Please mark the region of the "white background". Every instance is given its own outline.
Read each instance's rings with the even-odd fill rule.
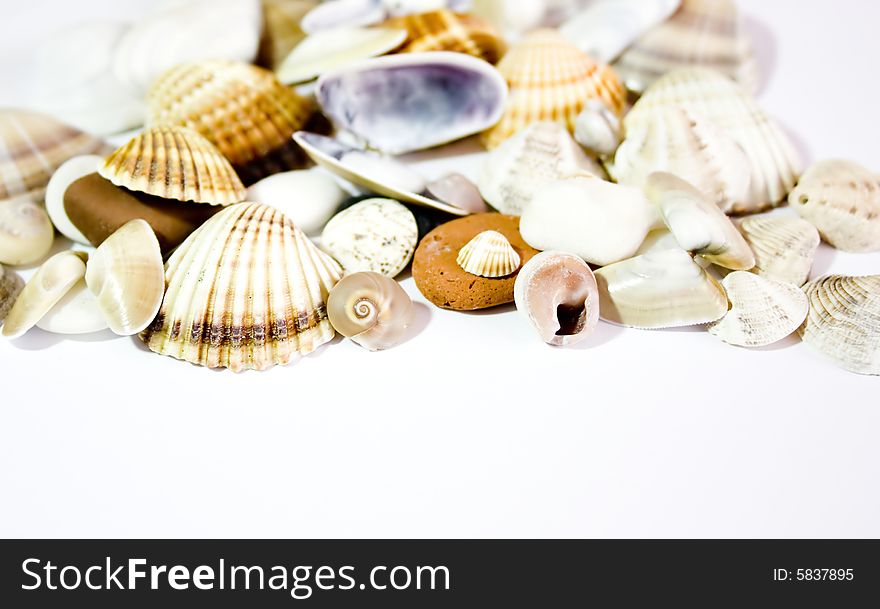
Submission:
[[[0,343],[0,536],[515,537],[550,536],[880,537],[880,379],[845,373],[794,339],[758,351],[734,348],[701,331],[638,331],[601,324],[593,337],[573,349],[555,349],[542,344],[513,307],[477,314],[447,312],[421,303],[412,339],[388,352],[370,353],[340,339],[297,363],[262,373],[213,371],[150,353],[135,340],[105,333],[70,339],[33,330],[22,340]],[[880,52],[877,5],[863,0],[742,1],[766,77],[760,101],[791,133],[807,160],[843,156],[880,169],[876,114],[879,89],[873,62]],[[0,103],[14,103],[27,69],[28,49],[57,27],[90,17],[138,16],[146,2],[2,1],[0,27]],[[846,255],[822,246],[813,273],[880,273],[880,255]],[[403,283],[416,302],[425,303],[409,277]],[[471,174],[478,165],[470,158],[459,162]]]

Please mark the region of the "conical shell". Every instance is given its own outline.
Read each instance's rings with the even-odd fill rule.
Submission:
[[[468,14],[457,14],[447,10],[439,10],[390,19],[383,24],[384,27],[401,28],[408,32],[408,40],[399,52],[451,51],[468,54],[494,64],[499,61],[506,51],[506,44],[493,27],[478,17]]]
[[[24,286],[24,282],[17,273],[0,265],[0,325],[2,325],[9,311],[13,305]]]
[[[118,186],[168,199],[218,205],[225,205],[242,201],[245,195],[245,188],[229,163],[210,142],[194,131],[179,127],[153,127],[139,134],[109,156],[99,170],[101,176]]]
[[[490,230],[480,232],[460,249],[457,258],[458,265],[467,272],[474,275],[490,278],[504,277],[513,273],[519,268],[521,258],[503,234]]]
[[[621,114],[626,96],[623,86],[611,68],[597,63],[554,30],[538,30],[524,37],[522,41],[511,48],[498,65],[498,69],[509,85],[509,93],[505,111],[499,122],[482,134],[481,140],[488,149],[492,149],[527,125],[542,121],[558,122],[573,133],[576,119],[589,99],[601,98],[614,113]]]
[[[637,93],[642,93],[655,81],[666,73],[679,68],[697,66],[714,69],[737,81],[749,92],[755,92],[758,84],[758,71],[751,42],[746,34],[741,17],[733,0],[682,0],[680,8],[666,21],[649,31],[622,53],[614,65],[629,89]]]
[[[823,239],[838,249],[851,252],[871,252],[880,250],[880,182],[877,175],[854,162],[841,160],[832,160],[817,162],[805,172],[797,186],[789,195],[789,204],[806,220],[815,226]]]
[[[796,331],[806,318],[809,307],[805,294],[796,286],[763,278],[755,274],[741,271],[736,271],[727,275],[722,282],[730,302],[730,309],[722,319],[708,326],[709,333],[732,345],[751,347],[759,347],[769,345],[783,339]]]
[[[768,279],[800,286],[806,282],[809,276],[815,254],[820,242],[820,237],[816,228],[805,220],[791,216],[761,214],[743,218],[735,222],[754,253],[756,262],[752,272]]]
[[[412,302],[410,297],[396,281],[379,273],[369,272],[358,272],[344,276],[331,290],[327,302],[327,312],[330,321],[336,331],[371,351],[387,349],[402,341],[407,327],[412,319]]]
[[[50,250],[54,240],[54,228],[44,208],[35,204],[25,197],[17,197],[13,199],[0,200],[0,263],[15,265],[30,264],[43,258]]]
[[[333,338],[334,332],[327,318],[326,301],[329,291],[340,278],[341,269],[336,262],[316,248],[312,242],[279,211],[261,204],[246,203],[226,208],[208,221],[187,239],[168,260],[165,273],[166,295],[156,320],[140,335],[145,343],[155,352],[209,367],[226,367],[236,371],[247,369],[264,369],[275,364],[287,364],[296,353],[306,355]]]
[[[745,201],[734,205],[730,211],[737,213],[750,213],[774,206],[783,201],[797,180],[800,170],[800,161],[792,143],[779,126],[760,109],[750,95],[735,83],[717,72],[702,68],[689,68],[671,72],[654,83],[634,106],[624,119],[625,133],[636,132],[650,128],[649,123],[655,120],[657,109],[678,106],[712,124],[738,143],[751,164],[749,193]]]
[[[840,366],[854,373],[874,375],[880,375],[880,275],[857,277],[832,275],[808,283],[803,288],[809,300],[810,310],[805,322],[798,331],[804,342],[833,360]]]
[[[0,200],[26,194],[36,200],[41,199],[52,173],[63,163],[71,157],[83,154],[105,154],[113,150],[100,139],[39,113],[15,109],[0,109]]]
[[[262,0],[263,12],[263,31],[257,58],[257,64],[275,71],[299,42],[305,38],[306,34],[301,28],[300,24],[304,16],[318,4],[318,0]]]

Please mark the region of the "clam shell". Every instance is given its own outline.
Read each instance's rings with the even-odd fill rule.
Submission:
[[[789,204],[806,220],[815,226],[823,239],[838,249],[851,252],[871,252],[880,250],[880,182],[877,175],[854,162],[842,160],[830,160],[816,163],[803,174],[797,186],[789,195]]]
[[[140,336],[152,351],[209,367],[225,367],[233,370],[264,369],[276,364],[287,364],[297,353],[305,355],[332,339],[335,333],[327,318],[325,298],[339,279],[341,270],[338,264],[315,247],[302,232],[279,211],[261,204],[245,203],[228,207],[213,217],[188,238],[168,260],[165,271],[166,295],[156,319]]]
[[[521,259],[519,255],[504,235],[494,230],[487,230],[476,235],[460,249],[456,261],[461,268],[470,274],[490,278],[504,277],[512,274],[519,268]]]
[[[308,235],[319,233],[338,208],[350,196],[336,182],[330,174],[319,169],[311,169],[280,173],[267,177],[248,188],[247,200],[268,205],[281,211],[298,227]]]
[[[110,155],[99,169],[99,174],[114,184],[132,190],[164,198],[216,205],[225,205],[242,201],[246,190],[231,165],[210,142],[194,131],[179,127],[153,127],[137,135]]]
[[[0,263],[15,265],[30,264],[43,258],[50,250],[54,240],[54,229],[48,216],[43,207],[35,204],[24,196],[0,201]]]
[[[664,228],[658,228],[650,231],[645,239],[637,250],[636,255],[640,255],[660,251],[672,249],[681,250],[681,246],[676,239],[673,233],[664,226]]]
[[[596,99],[590,99],[575,120],[574,138],[583,147],[599,155],[606,157],[613,155],[618,148],[622,138],[620,117],[608,108],[602,100]]]
[[[633,107],[623,120],[626,133],[649,129],[649,123],[655,120],[657,109],[677,106],[711,123],[738,143],[751,164],[749,193],[745,200],[730,210],[736,213],[750,213],[774,206],[783,201],[797,180],[800,169],[800,162],[792,143],[776,123],[764,113],[743,89],[720,73],[704,68],[688,68],[669,73],[654,83]]]
[[[510,91],[503,115],[497,123],[482,134],[481,141],[490,150],[529,124],[544,121],[558,122],[573,133],[576,118],[590,99],[600,99],[618,116],[622,111],[625,98],[624,88],[611,68],[596,62],[553,30],[539,30],[528,35],[510,49],[498,65],[498,69],[508,84]]]
[[[621,54],[614,65],[629,89],[637,93],[643,92],[655,81],[666,73],[676,69],[697,66],[716,70],[737,81],[749,92],[755,92],[758,84],[758,72],[752,45],[745,31],[741,17],[733,0],[682,0],[680,8],[669,19],[646,33]]]
[[[493,150],[486,157],[478,182],[478,186],[482,195],[490,205],[502,213],[520,216],[534,196],[550,182],[583,174],[604,175],[602,168],[581,149],[562,124],[550,122],[537,122],[528,126]]]
[[[560,251],[544,251],[529,260],[518,273],[514,288],[514,297],[517,309],[528,319],[543,341],[549,344],[562,346],[575,344],[590,335],[597,326],[599,318],[599,297],[597,283],[593,273],[587,264],[577,256]]]
[[[768,279],[800,286],[806,282],[809,276],[815,254],[820,242],[820,237],[816,228],[808,222],[799,218],[790,216],[761,214],[737,220],[736,224],[755,255],[756,263],[752,272]]]
[[[306,34],[300,27],[303,16],[319,4],[319,0],[262,0],[263,12],[263,31],[258,52],[257,63],[272,70],[276,70],[297,44],[305,38]]]
[[[84,279],[81,279],[37,322],[35,326],[50,333],[76,335],[97,332],[108,328],[107,322],[95,296],[88,287]]]
[[[45,198],[45,207],[51,222],[61,234],[75,242],[88,245],[90,241],[74,224],[68,216],[64,203],[64,194],[70,185],[81,178],[96,172],[103,163],[104,158],[96,155],[82,155],[70,159],[61,165],[53,174],[47,186]]]
[[[498,71],[486,62],[464,54],[445,52],[432,52],[395,55],[365,60],[324,75],[319,79],[316,95],[323,112],[340,128],[348,131],[371,147],[389,154],[397,154],[434,147],[480,132],[495,124],[501,116],[507,96],[507,86]]]
[[[0,325],[2,325],[8,313],[24,286],[24,282],[17,273],[0,265]]]
[[[670,249],[641,255],[598,269],[595,274],[599,289],[601,318],[614,323],[637,328],[652,329],[698,325],[718,320],[725,315],[728,309],[728,302],[723,288],[683,250]]]
[[[880,375],[880,275],[857,277],[832,275],[807,283],[803,288],[809,300],[810,309],[804,324],[797,330],[803,341],[829,358],[848,371],[860,374]]]
[[[330,321],[335,330],[370,351],[387,349],[401,342],[404,338],[406,329],[412,318],[412,302],[409,296],[396,281],[379,273],[369,272],[358,272],[344,276],[331,290],[327,302],[327,312]]]
[[[367,26],[379,23],[386,18],[387,13],[382,0],[329,0],[319,4],[305,15],[300,24],[302,29],[309,34],[326,29],[346,26],[350,27]]]
[[[403,29],[409,34],[406,44],[398,51],[404,53],[441,51],[448,51],[468,54],[493,64],[497,63],[506,52],[506,44],[492,26],[478,17],[470,14],[457,14],[447,10],[439,10],[394,18],[385,22],[383,26]]]
[[[769,345],[783,339],[796,331],[806,318],[809,307],[807,299],[803,292],[796,286],[763,278],[755,274],[741,271],[735,271],[727,275],[722,282],[730,302],[730,309],[722,319],[707,326],[709,333],[732,345],[748,347],[759,347]]]

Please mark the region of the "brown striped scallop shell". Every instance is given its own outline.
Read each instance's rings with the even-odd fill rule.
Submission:
[[[409,35],[408,40],[399,52],[415,52],[448,51],[465,53],[495,64],[501,59],[507,48],[505,42],[492,26],[478,17],[470,14],[454,13],[447,9],[393,18],[383,23],[385,27],[405,29]]]

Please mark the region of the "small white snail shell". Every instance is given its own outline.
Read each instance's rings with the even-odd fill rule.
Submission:
[[[367,349],[374,351],[389,348],[399,343],[403,338],[412,316],[412,302],[409,296],[395,280],[375,272],[357,272],[346,276],[330,291],[327,303],[327,311],[330,322],[337,331]]]

